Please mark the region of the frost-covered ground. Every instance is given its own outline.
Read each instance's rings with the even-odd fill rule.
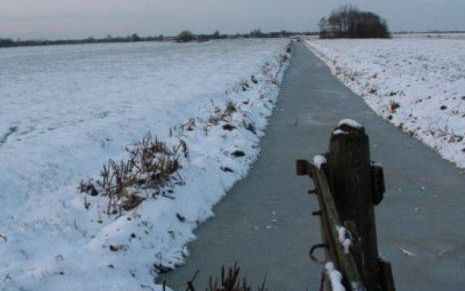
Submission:
[[[426,35],[398,35],[388,40],[323,40],[313,39],[307,41],[307,46],[330,67],[333,74],[349,88],[362,97],[371,108],[384,118],[436,150],[445,158],[455,163],[461,168],[465,168],[465,41],[464,34]]]
[[[1,290],[149,290],[155,288],[154,279],[158,270],[182,263],[188,254],[186,243],[194,238],[192,231],[200,223],[213,215],[211,208],[237,180],[242,178],[259,153],[258,144],[279,91],[279,84],[287,64],[280,55],[285,53],[286,40],[240,40],[211,42],[202,44],[147,43],[44,47],[0,50],[0,286]],[[77,187],[81,179],[98,178],[102,166],[109,158],[125,159],[124,147],[139,140],[148,132],[171,144],[181,139],[188,143],[189,157],[183,158],[180,174],[185,184],[176,186],[170,198],[158,196],[154,199],[149,191],[138,194],[148,198],[135,209],[119,215],[106,215],[107,198],[78,193]],[[206,121],[223,109],[230,100],[236,109],[217,124]],[[189,121],[189,129],[180,125]],[[231,154],[243,151],[245,156]]]

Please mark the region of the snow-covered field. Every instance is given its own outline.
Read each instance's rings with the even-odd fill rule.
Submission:
[[[444,158],[453,162],[461,168],[465,167],[465,38],[459,34],[428,37],[428,35],[397,36],[388,40],[323,40],[313,39],[307,41],[307,46],[330,67],[332,73],[348,87],[363,98],[370,107],[382,117],[439,152]]]
[[[248,169],[259,153],[258,144],[279,91],[279,84],[287,64],[284,57],[287,40],[240,40],[190,44],[158,43],[116,44],[3,49],[0,53],[0,290],[153,290],[157,271],[183,263],[188,252],[185,244],[194,238],[192,231],[200,223],[213,215],[211,209],[232,185],[247,174]],[[82,179],[98,178],[103,165],[109,158],[126,159],[125,147],[143,138],[148,131],[160,140],[173,144],[181,140],[186,142],[190,156],[182,157],[180,174],[184,184],[175,186],[173,194],[153,197],[149,190],[141,190],[137,194],[147,199],[136,208],[118,215],[106,215],[107,197],[82,194],[76,189]],[[216,122],[208,122],[209,118],[222,112],[229,101],[235,108]]]

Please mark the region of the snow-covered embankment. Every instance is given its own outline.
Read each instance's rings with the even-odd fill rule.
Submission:
[[[244,54],[243,64],[230,64],[231,68],[224,69],[225,48],[217,48],[217,59],[211,60],[212,52],[205,53],[205,61],[213,71],[209,72],[216,81],[222,76],[215,76],[215,64],[228,81],[232,73],[237,73],[236,83],[217,95],[213,91],[211,97],[196,100],[188,96],[189,91],[199,92],[200,85],[189,90],[177,89],[180,94],[178,110],[169,99],[160,100],[170,114],[163,114],[163,107],[154,111],[137,104],[127,104],[127,97],[121,95],[121,103],[110,100],[101,104],[111,109],[92,123],[92,118],[80,121],[73,119],[58,122],[54,128],[38,130],[35,124],[30,129],[34,134],[23,131],[21,121],[6,141],[0,145],[0,156],[5,157],[3,166],[13,169],[0,179],[3,190],[1,194],[5,201],[0,229],[0,276],[5,290],[142,290],[162,288],[153,284],[157,273],[183,263],[188,254],[186,244],[194,238],[193,231],[199,224],[213,215],[212,208],[238,180],[244,177],[259,153],[259,143],[279,92],[279,86],[289,60],[284,41],[273,43],[274,48],[263,52],[259,64]],[[143,199],[141,203],[133,204],[131,209],[115,208],[109,213],[109,197],[100,189],[96,192],[78,193],[79,179],[92,179],[98,185],[101,161],[110,158],[127,162],[128,154],[120,151],[126,144],[114,145],[115,140],[120,142],[121,135],[112,135],[112,131],[142,138],[145,133],[140,131],[145,128],[151,131],[154,141],[155,137],[169,147],[182,143],[185,147],[178,156],[179,166],[176,172],[176,183],[164,185],[160,191],[145,187],[123,189]],[[17,156],[16,164],[26,166],[23,170],[14,168],[14,160],[7,157],[20,152],[22,148],[28,149],[27,156]],[[40,127],[58,116],[30,119]],[[85,118],[86,108],[75,111],[72,103],[67,111]],[[192,62],[192,71],[179,74],[193,74],[202,65]],[[114,120],[104,127],[100,122],[109,116]],[[96,153],[108,155],[95,161]],[[172,88],[177,88],[179,82],[173,79]],[[92,145],[98,145],[97,152],[92,152]],[[119,114],[112,115],[114,109],[121,110]],[[5,112],[6,122],[11,114]],[[183,121],[178,117],[189,115]],[[119,74],[110,69],[109,74]],[[85,145],[87,151],[79,152]],[[115,90],[116,97],[122,91]],[[12,98],[11,107],[16,106]],[[44,156],[54,160],[43,160]],[[173,115],[176,111],[184,114]],[[39,111],[45,115],[49,112]],[[37,143],[43,140],[46,144]]]
[[[327,64],[335,76],[345,85],[364,99],[369,106],[383,118],[433,148],[446,159],[455,163],[461,168],[465,167],[465,40],[457,38],[428,38],[425,36],[412,38],[405,37],[386,40],[310,40],[306,42],[308,48]]]

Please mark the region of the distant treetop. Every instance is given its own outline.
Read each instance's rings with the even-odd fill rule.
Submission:
[[[176,40],[178,42],[190,42],[194,40],[195,39],[194,35],[191,31],[187,30],[184,30],[177,35]]]
[[[386,21],[379,16],[371,12],[360,11],[355,6],[347,5],[334,10],[329,17],[324,17],[319,21],[320,34],[320,38],[389,38],[390,35]]]

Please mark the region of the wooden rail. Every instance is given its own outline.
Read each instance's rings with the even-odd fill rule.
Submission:
[[[308,175],[313,181],[315,189],[310,192],[317,194],[320,210],[313,213],[321,217],[321,230],[323,243],[316,246],[325,248],[326,259],[325,273],[326,281],[326,290],[341,290],[338,285],[346,290],[395,291],[391,267],[389,263],[385,262],[379,258],[377,243],[374,206],[379,204],[382,200],[385,189],[383,168],[370,160],[369,139],[361,125],[351,120],[342,120],[332,134],[328,153],[315,157],[313,161],[297,160],[296,165],[297,175]],[[334,278],[330,278],[335,274],[343,278],[338,282],[334,282]],[[337,271],[331,269],[333,265]],[[316,249],[312,248],[311,254]]]

